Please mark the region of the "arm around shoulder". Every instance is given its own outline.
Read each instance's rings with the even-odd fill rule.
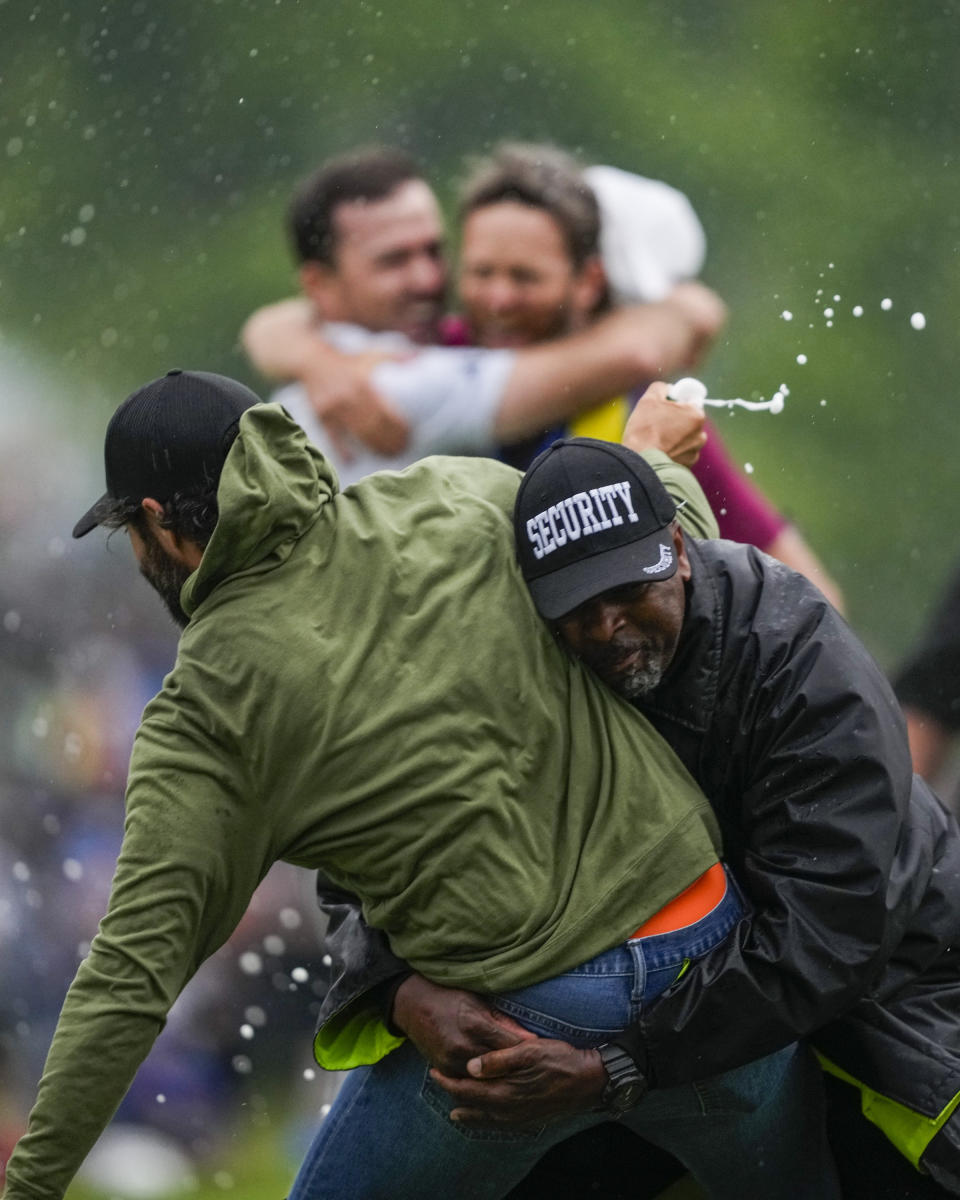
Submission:
[[[711,327],[693,304],[671,297],[659,303],[625,307],[602,317],[587,329],[555,341],[520,351],[501,400],[496,432],[501,440],[512,440],[569,419],[589,407],[629,391],[655,378],[670,377],[690,367],[701,353]]]
[[[686,465],[695,459],[706,439],[703,409],[668,399],[669,384],[659,381],[651,384],[634,408],[623,434],[623,444],[643,456],[656,472],[661,482],[681,509],[678,514],[683,531],[702,538],[718,537],[716,519],[700,486]]]

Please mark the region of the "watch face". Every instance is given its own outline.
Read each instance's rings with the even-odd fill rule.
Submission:
[[[638,1070],[633,1060],[619,1046],[609,1045],[600,1048],[601,1056],[608,1073],[608,1082],[602,1101],[609,1111],[620,1114],[639,1102],[645,1093],[645,1080]]]

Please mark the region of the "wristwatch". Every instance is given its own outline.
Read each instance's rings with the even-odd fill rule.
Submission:
[[[608,1076],[601,1098],[601,1108],[615,1114],[621,1114],[638,1103],[647,1090],[647,1080],[631,1056],[620,1046],[614,1043],[605,1043],[597,1048]]]

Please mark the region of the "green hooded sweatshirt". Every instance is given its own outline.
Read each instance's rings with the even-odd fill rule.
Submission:
[[[395,952],[437,982],[484,991],[514,988],[562,972],[623,939],[717,860],[718,838],[710,807],[679,761],[639,714],[603,687],[559,646],[533,608],[515,561],[511,515],[519,474],[502,464],[482,459],[430,458],[401,473],[379,473],[339,494],[334,471],[280,407],[262,404],[245,413],[219,482],[219,525],[181,596],[189,619],[173,670],[144,714],[131,757],[124,838],[106,918],[66,998],[26,1135],[9,1163],[6,1197],[59,1197],[122,1097],[184,984],[234,930],[259,882],[277,859],[317,869],[361,897],[367,922],[386,931]],[[695,496],[692,476],[662,459],[658,465]]]

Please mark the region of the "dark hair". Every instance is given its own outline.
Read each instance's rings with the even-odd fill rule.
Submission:
[[[342,204],[356,202],[375,202],[386,198],[405,182],[423,179],[423,173],[414,159],[404,151],[371,146],[329,160],[297,189],[288,211],[288,225],[295,256],[299,263],[313,261],[334,265],[336,248],[335,211]]]
[[[163,503],[163,515],[159,522],[163,528],[170,529],[176,536],[193,542],[203,550],[208,544],[218,520],[217,484],[206,484],[197,488],[175,493],[172,498]],[[141,504],[126,500],[105,499],[102,503],[102,514],[97,522],[110,530],[132,525],[143,537],[147,530],[147,518]]]
[[[512,143],[500,143],[488,157],[476,160],[461,190],[460,209],[461,221],[477,210],[499,202],[512,200],[543,210],[555,219],[562,232],[573,264],[579,270],[589,258],[599,254],[600,216],[598,203],[578,164],[571,156],[551,145]]]

